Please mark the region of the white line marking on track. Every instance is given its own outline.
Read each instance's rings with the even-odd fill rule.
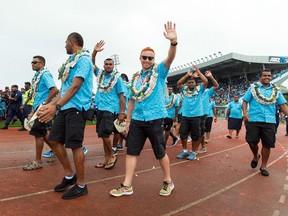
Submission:
[[[2,199],[0,199],[0,202],[3,202],[12,200],[21,199],[27,197],[44,194],[47,193],[55,191],[53,190],[48,190],[46,191],[42,191],[34,193],[22,195],[20,196],[10,197]],[[202,158],[215,155],[220,154],[224,152],[236,149],[247,145],[245,143],[228,149],[223,150],[213,153],[203,156],[200,157]],[[109,180],[118,179],[116,178],[121,178],[125,177],[125,173],[121,175],[115,176],[108,178],[92,181],[86,183],[86,184],[90,184],[97,183]],[[191,161],[187,160],[182,160],[179,162],[177,162],[175,163],[169,165],[172,166],[178,165],[184,163],[191,163]],[[142,171],[135,172],[135,174],[143,173],[151,171],[153,171],[156,169],[160,169],[160,167],[156,167],[155,169],[151,168],[153,169],[140,170]],[[6,168],[0,169],[0,171],[6,169],[11,169],[11,166],[10,168]],[[17,168],[22,168],[22,166],[18,167]],[[17,167],[14,167],[12,168],[16,168]]]
[[[259,173],[261,171],[257,171],[259,172],[256,172],[232,184],[217,191],[207,196],[195,201],[190,203],[190,204],[183,206],[177,209],[163,215],[164,216],[168,216],[177,214],[198,204],[203,202],[220,194],[240,184],[241,183],[246,181]],[[284,154],[282,154],[282,155],[268,165],[268,167],[269,167],[278,161],[286,155]],[[279,213],[280,215],[280,212]]]
[[[285,203],[285,199],[286,199],[285,195],[281,195],[279,201],[279,202],[284,204]]]

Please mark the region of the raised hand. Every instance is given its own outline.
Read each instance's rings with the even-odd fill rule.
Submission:
[[[173,25],[172,22],[167,22],[167,24],[164,24],[165,31],[163,32],[165,37],[171,41],[173,41],[177,42],[176,24],[174,23]]]
[[[211,77],[213,76],[211,71],[209,70],[208,69],[205,73],[205,76],[210,78]]]
[[[105,49],[103,47],[105,44],[104,40],[101,40],[95,45],[94,50],[96,52],[100,52]]]

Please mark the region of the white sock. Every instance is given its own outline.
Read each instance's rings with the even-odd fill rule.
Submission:
[[[73,178],[75,176],[73,175],[71,176],[65,176],[65,178],[69,180]]]

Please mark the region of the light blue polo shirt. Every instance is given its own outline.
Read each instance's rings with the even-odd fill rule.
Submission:
[[[209,100],[208,108],[209,110],[207,117],[214,117],[214,113],[213,110],[215,106],[216,106],[214,101],[211,101]]]
[[[34,110],[42,103],[46,100],[50,92],[50,89],[54,87],[56,87],[55,82],[54,82],[52,74],[49,72],[44,72],[41,77],[36,90],[35,93],[37,94],[35,94],[33,106]],[[34,74],[37,76],[40,74],[37,72]]]
[[[249,104],[249,108],[248,113],[250,117],[250,122],[261,122],[272,123],[276,123],[276,117],[275,119],[276,112],[276,108],[275,104],[265,105],[263,105],[256,101],[253,96],[251,91],[251,87],[249,87],[243,98],[243,100]],[[272,92],[272,85],[271,85],[267,88],[265,88],[261,83],[260,86],[260,91],[264,96],[269,98],[271,96]],[[276,101],[276,105],[286,104],[286,101],[284,97],[280,91],[279,95]]]
[[[92,62],[90,57],[86,56],[81,56],[78,60],[76,64],[73,68],[70,68],[70,70],[68,78],[65,82],[62,82],[61,95],[62,98],[66,92],[71,86],[74,78],[76,77],[80,77],[84,79],[84,80],[81,86],[77,92],[66,104],[62,106],[61,110],[65,110],[71,108],[75,108],[79,110],[80,111],[84,110],[88,110],[90,108],[92,99],[93,79],[93,67]]]
[[[199,90],[198,94],[191,96],[193,97],[188,97],[184,94],[184,90],[189,87],[185,86],[181,89],[181,91],[184,97],[184,99],[182,103],[182,116],[187,117],[196,117],[203,116],[204,114],[202,99],[203,94],[205,90],[205,89],[201,83],[198,87],[199,89]],[[195,87],[196,89],[196,86]]]
[[[169,118],[173,119],[175,116],[175,110],[179,105],[179,99],[177,95],[172,93],[172,94],[168,96],[165,100],[165,104],[166,104],[165,106],[169,104],[169,103],[172,99],[173,96],[175,98],[173,99],[175,102],[172,107],[168,108],[170,109],[166,109],[167,111],[167,118]]]
[[[120,101],[119,94],[124,93],[125,89],[122,78],[121,79],[120,75],[112,90],[108,92],[100,92],[97,88],[97,93],[95,99],[97,99],[97,103],[98,110],[103,111],[108,111],[115,114],[119,114],[120,110]],[[104,81],[103,85],[106,85],[110,80],[112,76],[119,72],[114,71],[107,75],[105,73],[104,77]],[[96,77],[100,71],[100,70],[98,67],[94,74],[95,74]]]
[[[205,89],[205,90],[202,97],[204,115],[208,115],[209,113],[209,104],[210,100],[209,100],[215,93],[214,87],[209,88],[211,89]]]
[[[227,107],[227,109],[231,110],[230,111],[229,118],[243,119],[242,118],[242,102],[238,101],[238,102],[233,101],[229,103]]]
[[[157,67],[157,71],[158,75],[155,87],[154,88],[152,93],[148,97],[143,100],[139,102],[135,100],[135,106],[132,115],[132,119],[142,121],[150,121],[162,118],[165,118],[167,115],[165,103],[165,93],[164,95],[166,84],[165,80],[168,74],[169,68],[167,71],[166,69],[163,60]],[[140,80],[138,77],[136,84],[136,89],[140,89],[141,85]],[[141,72],[142,79],[145,79],[147,73],[143,73],[142,69]]]

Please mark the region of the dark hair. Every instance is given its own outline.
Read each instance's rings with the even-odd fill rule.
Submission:
[[[77,46],[83,47],[84,43],[84,41],[82,37],[79,33],[75,32],[74,32],[70,34],[69,33],[68,39],[72,39]]]
[[[106,58],[104,61],[105,64],[105,61],[112,61],[114,65],[114,60],[111,58]]]
[[[31,86],[31,83],[30,82],[26,82],[23,84]]]
[[[196,82],[196,81],[193,77],[189,77],[186,81],[187,82],[193,80]]]
[[[39,62],[42,62],[45,67],[46,61],[44,57],[39,55],[37,55],[32,58],[37,58],[41,61]]]
[[[124,81],[129,82],[128,76],[124,73],[123,74],[122,72],[121,77]]]
[[[18,88],[18,85],[13,85],[10,87],[14,88],[12,87]]]
[[[259,73],[260,75],[261,78],[263,72],[270,72],[271,74],[271,70],[269,69],[265,69],[263,70]]]

